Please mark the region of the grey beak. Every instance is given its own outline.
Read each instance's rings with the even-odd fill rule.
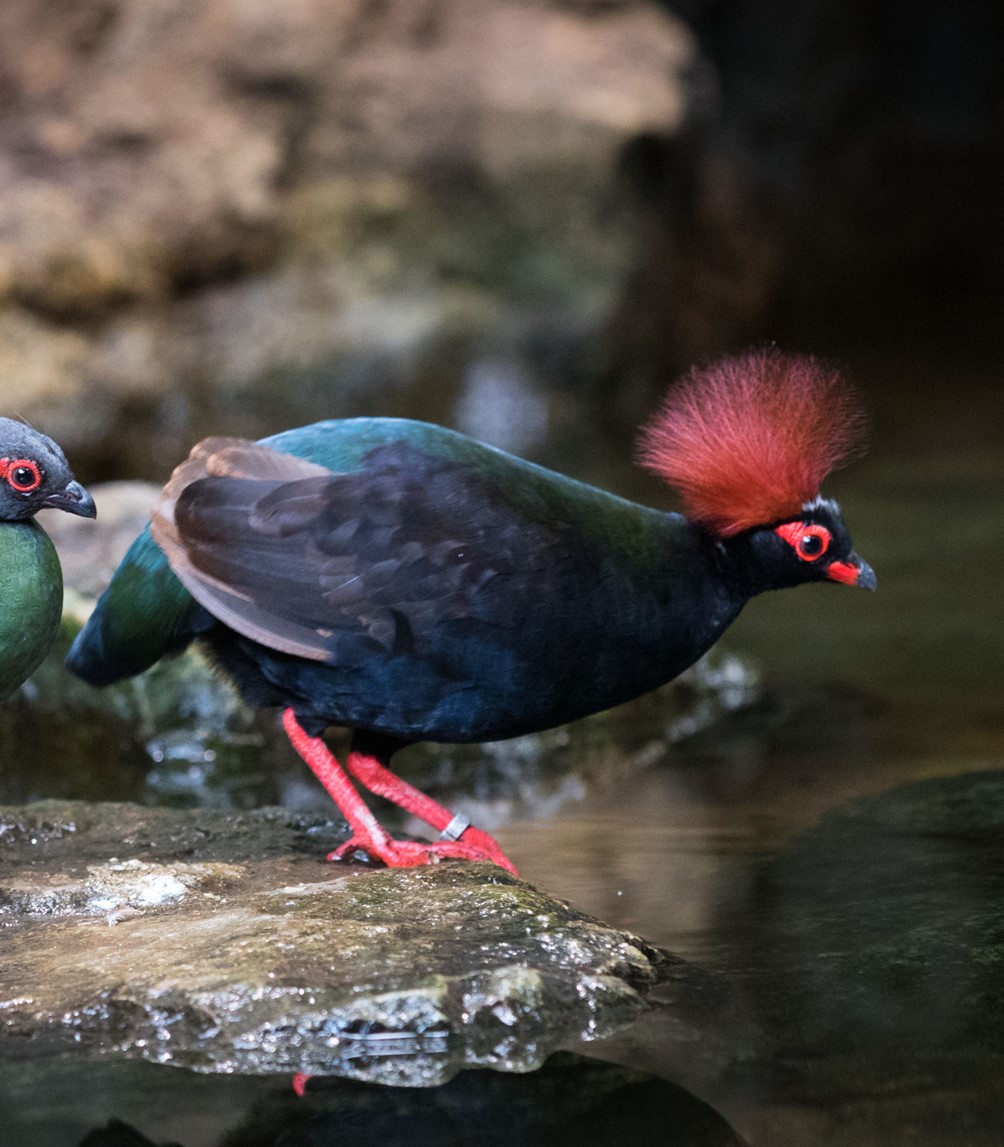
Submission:
[[[79,482],[71,480],[62,490],[48,496],[42,503],[43,507],[60,509],[72,514],[88,518],[95,518],[97,513],[93,498]]]
[[[874,591],[877,587],[877,578],[871,566],[856,553],[852,551],[846,560],[832,562],[824,568],[824,574],[829,580]]]
[[[859,572],[854,583],[857,587],[875,591],[877,587],[877,579],[874,571],[868,563],[854,555],[852,555],[859,567]]]

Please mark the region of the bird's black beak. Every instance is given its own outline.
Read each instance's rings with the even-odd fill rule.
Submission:
[[[852,551],[846,561],[837,561],[830,563],[825,572],[828,579],[844,584],[855,586],[873,591],[877,588],[877,578],[871,566]]]
[[[87,518],[95,518],[97,513],[95,503],[92,497],[78,481],[71,480],[62,490],[50,495],[43,500],[42,507],[57,508],[73,514]]]

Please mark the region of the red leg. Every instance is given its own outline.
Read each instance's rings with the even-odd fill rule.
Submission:
[[[299,724],[292,708],[287,708],[283,714],[283,726],[293,746],[315,775],[347,820],[355,838],[365,840],[365,848],[374,850],[376,855],[391,842],[389,836],[379,824],[371,811],[359,795],[348,776],[320,738],[309,736]]]
[[[442,834],[454,827],[458,830],[455,839],[476,850],[480,855],[517,875],[516,869],[492,836],[457,817],[446,808],[398,776],[371,755],[354,751],[348,755],[346,766],[347,770],[370,791],[396,804],[420,819]]]
[[[394,840],[380,825],[353,785],[345,771],[330,752],[321,738],[309,736],[300,725],[291,707],[283,712],[283,726],[296,751],[310,768],[346,818],[352,831],[350,840],[330,854],[329,859],[339,860],[357,849],[362,849],[391,867],[406,867],[427,864],[438,858],[460,858],[470,860],[490,860],[515,873],[515,869],[491,838],[480,832],[477,843],[450,839],[428,844]],[[372,758],[365,757],[365,761],[386,774],[394,784],[408,789],[408,800],[413,793],[429,806],[425,811],[438,810],[444,827],[452,819],[446,810],[397,778]],[[491,848],[478,847],[481,837],[490,842]],[[352,754],[349,758],[357,768],[360,754]]]

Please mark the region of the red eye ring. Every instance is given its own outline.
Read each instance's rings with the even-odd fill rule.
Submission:
[[[42,479],[40,468],[32,459],[16,459],[12,460],[2,459],[0,463],[0,471],[12,489],[19,493],[30,493],[40,486]],[[24,471],[28,472],[26,477]]]
[[[832,540],[832,536],[829,530],[820,524],[795,521],[782,524],[774,530],[789,544],[801,560],[808,562],[815,562],[826,553]]]

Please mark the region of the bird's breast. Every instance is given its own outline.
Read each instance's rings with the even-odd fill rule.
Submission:
[[[51,645],[60,619],[62,603],[62,573],[55,550],[47,534],[33,521],[0,524],[0,663],[0,701],[10,695],[41,662]]]

